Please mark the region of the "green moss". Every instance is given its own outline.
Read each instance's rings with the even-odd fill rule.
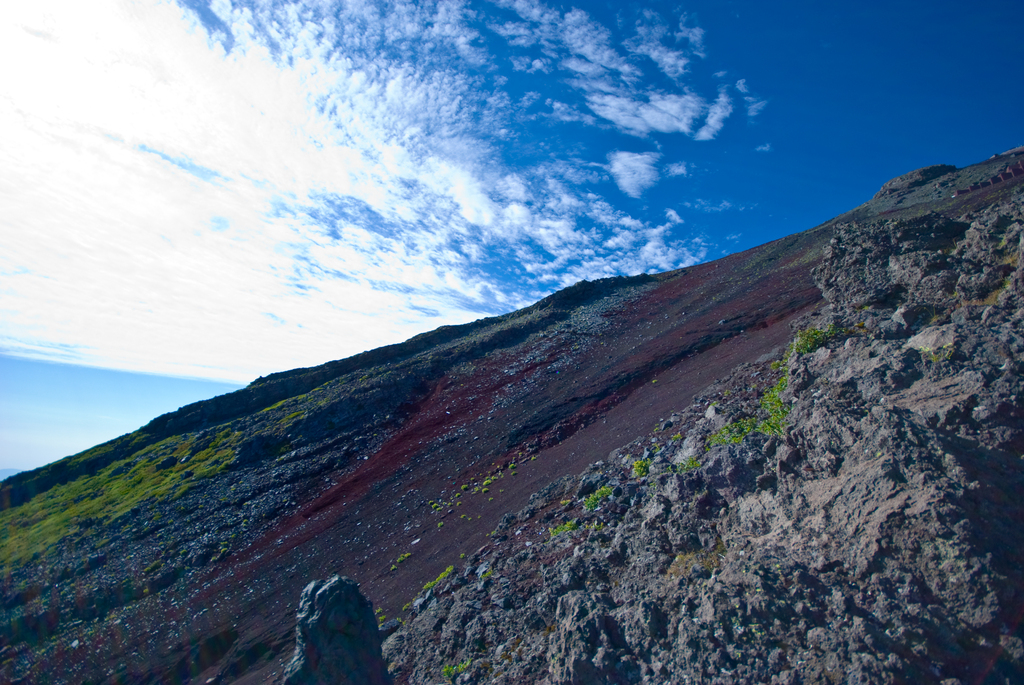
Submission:
[[[186,494],[195,480],[212,476],[223,470],[234,456],[233,445],[239,436],[230,429],[224,429],[205,450],[192,454],[195,438],[175,436],[144,447],[127,458],[113,463],[97,472],[49,489],[22,505],[0,512],[0,565],[8,569],[25,563],[36,554],[45,555],[62,539],[70,535],[91,535],[90,529],[81,525],[81,521],[94,521],[98,527],[103,527],[143,502],[176,499]],[[157,470],[157,464],[168,456],[173,456],[176,462],[171,468]],[[102,454],[101,448],[77,456],[78,460]],[[145,441],[134,438],[130,444],[141,444]],[[191,471],[193,475],[186,478],[185,471]],[[180,463],[188,455],[188,461]]]

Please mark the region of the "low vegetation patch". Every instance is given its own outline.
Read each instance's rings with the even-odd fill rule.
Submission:
[[[549,529],[550,538],[554,538],[564,532],[579,530],[579,523],[575,520],[571,520]]]
[[[451,574],[455,569],[454,565],[449,565],[435,580],[427,582],[423,587],[423,591],[428,591],[432,589],[439,583]]]
[[[450,665],[445,665],[442,669],[442,673],[445,678],[451,682],[454,682],[455,677],[465,671],[471,665],[471,660],[468,659],[454,666]]]
[[[196,480],[216,475],[225,469],[235,455],[234,445],[241,435],[229,429],[223,429],[206,448],[193,453],[195,437],[174,436],[139,450],[127,458],[111,464],[98,472],[49,489],[22,505],[0,512],[0,565],[6,568],[22,565],[35,555],[45,555],[62,539],[71,535],[95,536],[113,521],[144,503],[179,498],[185,494]],[[108,450],[110,446],[100,446],[79,455],[78,459],[86,459]]]
[[[727,424],[708,438],[705,449],[710,449],[714,446],[741,442],[750,432],[757,432],[769,435],[782,437],[788,426],[787,416],[792,408],[778,396],[786,389],[788,382],[788,376],[783,376],[776,384],[765,393],[760,402],[760,407],[766,418],[760,421],[753,417],[743,419]]]
[[[765,417],[759,420],[753,416],[728,423],[709,437],[706,442],[706,450],[715,446],[741,442],[750,432],[757,432],[767,435],[779,437],[784,435],[789,425],[787,418],[792,407],[781,399],[780,394],[788,387],[788,372],[780,378],[776,384],[765,392],[760,401],[761,414]],[[783,368],[792,354],[810,354],[834,339],[850,333],[846,330],[830,324],[826,329],[812,328],[798,332],[794,340],[788,347],[782,360],[771,363],[773,369]]]
[[[594,510],[602,500],[612,495],[613,491],[611,487],[607,486],[603,486],[586,498],[584,502],[584,508],[590,511]]]
[[[847,334],[847,330],[831,324],[825,329],[810,328],[797,332],[794,340],[787,348],[782,360],[771,363],[772,368],[776,370],[785,366],[792,354],[810,354],[832,340]]]
[[[688,576],[692,568],[697,565],[709,572],[713,572],[719,568],[727,550],[722,539],[718,538],[713,549],[702,549],[678,554],[673,561],[666,572],[666,576],[674,579]]]

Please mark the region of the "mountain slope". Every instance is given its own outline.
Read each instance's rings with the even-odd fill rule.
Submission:
[[[503,514],[521,509],[532,494],[560,477],[577,473],[648,430],[658,419],[689,406],[707,387],[742,365],[779,355],[791,338],[789,323],[823,304],[812,276],[835,233],[837,222],[683,272],[577,284],[517,313],[432,332],[403,343],[310,369],[274,374],[239,391],[156,419],[138,431],[40,470],[16,475],[3,484],[4,619],[0,639],[3,678],[36,682],[109,682],[264,681],[290,657],[299,592],[308,581],[338,573],[351,575],[385,616],[401,614],[426,581],[488,543]],[[1008,162],[999,158],[929,180],[945,186],[939,195],[910,180],[839,219],[918,216],[937,210],[956,217],[1016,192],[1018,178],[952,199],[946,191]]]
[[[459,672],[457,682],[521,683],[1018,683],[1024,680],[1024,532],[1021,528],[1024,442],[1024,263],[1024,189],[1019,184],[1009,198],[951,220],[936,213],[911,220],[877,220],[839,225],[814,275],[829,304],[799,319],[793,344],[777,361],[740,365],[654,429],[573,478],[564,478],[504,521],[488,544],[414,602],[416,614],[384,644],[384,653],[399,683],[436,683],[447,668]]]

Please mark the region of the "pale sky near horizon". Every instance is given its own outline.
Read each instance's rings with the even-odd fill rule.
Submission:
[[[167,394],[153,379],[170,375],[240,385],[266,373],[337,359],[445,325],[514,310],[579,279],[668,270],[712,259],[813,226],[866,200],[890,177],[931,163],[969,164],[1023,143],[1020,42],[1024,3],[998,0],[965,9],[962,3],[909,1],[843,4],[738,1],[545,3],[538,0],[293,2],[212,0],[39,0],[6,8],[0,44],[0,85],[0,356],[145,374],[153,397]],[[28,468],[90,446],[85,435],[58,419],[46,437],[66,433],[65,446],[38,451],[4,437],[25,420],[0,414],[0,467]],[[0,380],[0,401],[19,407],[21,386]],[[126,410],[116,436],[142,424]],[[182,399],[169,393],[158,414]]]

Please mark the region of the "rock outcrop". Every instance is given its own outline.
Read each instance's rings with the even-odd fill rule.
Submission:
[[[346,577],[333,576],[325,582],[313,581],[303,591],[298,612],[295,655],[284,673],[283,685],[386,685],[392,683],[381,656],[381,640],[371,603],[361,594],[355,581]]]
[[[941,164],[926,167],[904,174],[885,183],[875,196],[876,199],[920,186],[955,171],[956,166]]]
[[[622,448],[575,480],[561,481],[516,516],[507,517],[489,544],[424,598],[416,617],[384,643],[384,652],[399,683],[436,683],[445,674],[458,683],[937,683],[1024,683],[1024,527],[1024,385],[1019,377],[1024,359],[1024,199],[1019,191],[1013,199],[956,220],[938,217],[841,225],[814,276],[830,304],[801,321],[785,358],[740,367],[642,438]]]

